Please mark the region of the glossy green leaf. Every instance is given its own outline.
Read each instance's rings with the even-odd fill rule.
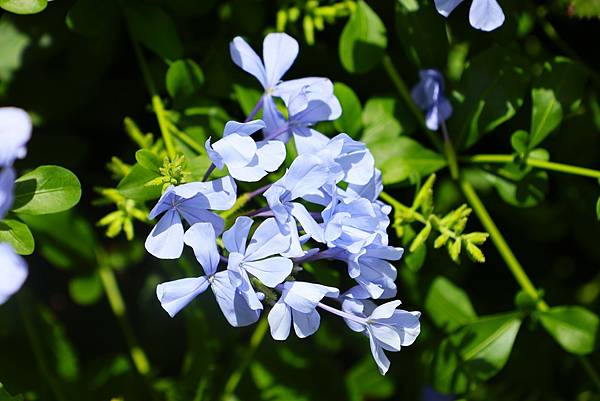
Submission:
[[[596,204],[596,215],[598,220],[600,220],[600,197],[599,197]]]
[[[125,9],[125,14],[133,35],[135,39],[164,59],[169,60],[173,60],[180,59],[183,54],[183,46],[177,32],[175,23],[167,13],[159,6],[135,2],[128,2]]]
[[[162,185],[145,185],[159,176],[156,172],[150,170],[136,163],[132,168],[128,175],[123,178],[118,184],[117,188],[122,195],[128,198],[138,201],[146,201],[159,198],[162,191]]]
[[[562,109],[560,104],[557,100],[552,90],[542,88],[532,89],[532,100],[533,104],[529,144],[529,148],[533,149],[543,141],[552,131],[558,127],[562,119]]]
[[[365,1],[359,0],[356,4],[356,9],[345,26],[340,37],[339,48],[339,54],[342,65],[347,71],[358,74],[367,72],[379,63],[384,54],[387,44],[386,30],[385,26],[379,17],[369,6]]]
[[[13,13],[18,14],[33,14],[38,13],[44,10],[47,6],[47,0],[0,0],[0,8]]]
[[[0,244],[5,242],[10,244],[18,254],[27,255],[33,253],[35,246],[34,238],[30,230],[27,225],[18,220],[9,218],[0,221]]]
[[[32,40],[14,24],[12,16],[8,14],[0,16],[0,55],[0,80],[9,80],[15,71],[21,66],[24,54]]]
[[[187,59],[183,60],[177,60],[170,65],[166,75],[166,84],[167,90],[170,96],[175,99],[184,99],[199,94],[204,81],[204,75],[201,69],[194,61]]]
[[[157,155],[151,151],[146,149],[141,149],[136,152],[135,157],[137,162],[143,167],[158,174],[159,174],[159,168],[163,167],[163,163]]]
[[[446,394],[461,394],[467,391],[469,386],[470,380],[462,365],[461,359],[459,353],[450,340],[446,338],[436,347],[433,361],[432,361],[429,380],[434,388],[439,392]]]
[[[580,306],[559,306],[551,308],[547,311],[536,313],[546,331],[567,351],[575,354],[582,355],[588,354],[594,351],[599,322],[598,316],[594,313]]]
[[[368,146],[379,141],[386,140],[391,140],[396,138],[400,135],[413,127],[403,126],[397,118],[395,113],[397,108],[397,99],[390,97],[375,97],[369,99],[366,103],[362,114],[362,118],[364,129],[361,141],[365,142]]]
[[[529,135],[526,131],[522,130],[517,130],[512,134],[511,139],[511,145],[516,152],[523,154],[527,152],[529,145]]]
[[[577,62],[564,57],[559,56],[544,64],[544,69],[542,75],[534,82],[534,87],[539,88],[551,89],[562,108],[564,114],[575,111],[581,106],[583,96],[586,83],[589,73],[585,66]]]
[[[483,135],[491,131],[514,116],[522,104],[528,88],[527,65],[520,55],[500,46],[493,46],[473,58],[463,74],[461,82],[457,89],[463,102],[453,102],[454,109],[453,116],[448,122],[450,134],[456,137],[456,141],[463,148],[471,146],[477,142]]]
[[[56,166],[41,166],[17,179],[15,185],[15,200],[13,206],[13,211],[20,214],[29,214],[33,215],[57,213],[70,209],[79,202],[81,195],[81,187],[78,178],[71,172],[64,168]]]
[[[374,156],[376,161],[376,165],[382,170],[384,183],[389,184],[403,181],[412,176],[426,176],[446,166],[446,161],[443,156],[423,146],[418,142],[412,139],[405,137],[400,137],[395,139],[380,141],[370,145],[370,149]]]
[[[362,128],[362,118],[361,120],[362,107],[359,99],[352,89],[348,86],[340,82],[336,82],[334,85],[334,93],[339,100],[342,107],[342,114],[334,123],[335,128],[340,132],[345,133],[356,139]]]
[[[458,328],[474,321],[478,317],[467,294],[461,289],[448,280],[442,277],[438,277],[433,282],[428,292],[425,302],[425,307],[430,317],[437,326],[448,332],[451,332]]]
[[[466,326],[450,337],[450,340],[459,351],[462,364],[470,377],[480,380],[486,380],[498,373],[505,365],[509,357],[517,334],[521,324],[520,314],[515,313],[482,317]]]

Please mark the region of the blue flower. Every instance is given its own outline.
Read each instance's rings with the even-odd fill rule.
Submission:
[[[339,294],[339,290],[335,288],[306,282],[294,281],[288,281],[276,287],[281,291],[281,295],[278,301],[272,308],[268,316],[269,323],[272,337],[277,340],[284,340],[288,338],[293,320],[294,329],[297,336],[301,338],[307,337],[313,334],[318,330],[320,323],[320,316],[316,309],[320,301],[325,297],[330,297],[337,298]]]
[[[401,303],[399,300],[391,301],[379,306],[370,301],[346,297],[342,304],[342,310],[356,318],[345,318],[346,323],[353,331],[362,333],[369,337],[371,352],[381,374],[385,374],[389,368],[390,362],[383,350],[398,352],[402,346],[408,346],[412,344],[420,333],[419,312],[411,312],[397,309]]]
[[[260,303],[250,281],[249,274],[257,278],[265,285],[272,288],[284,281],[292,273],[293,263],[290,259],[278,255],[289,249],[290,245],[290,238],[282,235],[274,218],[265,219],[256,229],[248,245],[246,243],[253,220],[245,215],[237,218],[233,226],[223,234],[223,244],[229,252],[228,259],[228,268],[231,283],[240,289],[251,307],[259,307]]]
[[[297,93],[301,88],[323,80],[325,78],[312,77],[282,82],[281,79],[296,59],[299,49],[298,42],[290,36],[284,33],[269,33],[263,41],[263,61],[241,37],[234,38],[230,45],[230,55],[235,64],[258,79],[265,90],[261,99],[263,110],[263,119],[268,127],[280,126],[282,117],[278,111],[272,96],[288,99]]]
[[[12,167],[7,167],[0,170],[0,220],[3,219],[11,208],[14,200],[14,192],[15,172]]]
[[[22,257],[15,253],[14,249],[8,244],[4,243],[0,243],[0,304],[5,303],[8,299],[10,297],[19,290],[25,281],[28,275],[28,268],[26,262]]]
[[[32,124],[29,115],[22,109],[11,107],[0,108],[0,144],[0,167],[10,167],[16,159],[23,158],[26,154],[26,144],[30,138],[32,129]]]
[[[230,120],[225,126],[223,137],[211,146],[209,137],[205,145],[208,155],[217,168],[221,169],[226,165],[231,176],[237,180],[249,182],[257,182],[269,173],[277,170],[285,159],[286,154],[284,142],[274,140],[268,140],[255,142],[250,135],[266,126],[262,120],[256,120],[245,123],[240,123]]]
[[[296,219],[300,224],[305,232],[318,242],[323,242],[323,234],[322,229],[303,204],[294,201],[300,198],[307,198],[311,196],[322,197],[321,187],[327,182],[329,174],[327,167],[317,157],[310,155],[301,155],[294,160],[286,174],[266,191],[264,195],[282,233],[290,238],[290,247],[284,256],[295,257],[305,254],[301,248]]]
[[[225,317],[232,326],[240,327],[255,323],[258,319],[263,306],[252,307],[248,304],[244,295],[237,286],[231,283],[229,271],[216,272],[220,259],[220,255],[217,248],[215,231],[211,223],[195,223],[185,234],[185,243],[192,247],[196,258],[204,270],[205,275],[194,278],[186,278],[159,284],[156,289],[157,296],[162,306],[172,318],[199,295],[211,287],[221,310]]]
[[[485,31],[491,31],[501,26],[505,19],[504,13],[496,0],[473,0],[470,8],[469,19],[470,23],[474,28]],[[435,0],[435,4],[438,12],[446,18],[463,0]]]
[[[164,213],[147,238],[145,244],[147,251],[158,258],[167,259],[175,259],[182,255],[184,243],[184,230],[181,217],[190,225],[200,222],[210,222],[217,233],[222,232],[224,227],[223,219],[208,210],[228,210],[233,206],[236,200],[236,182],[229,176],[220,179],[208,182],[196,182],[170,187],[166,190],[150,213],[148,218],[153,219]]]
[[[412,97],[418,107],[426,112],[425,122],[427,127],[432,130],[437,130],[442,122],[449,118],[452,114],[452,107],[450,103],[444,96],[444,80],[442,75],[439,71],[432,69],[420,70],[420,82],[412,89]]]

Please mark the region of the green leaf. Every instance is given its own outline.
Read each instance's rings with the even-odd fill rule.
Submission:
[[[586,67],[575,61],[562,57],[557,57],[550,62],[545,63],[543,73],[535,82],[534,87],[552,89],[556,98],[561,105],[564,113],[572,112],[576,110],[580,107],[584,93],[585,85],[589,75]]]
[[[546,331],[567,351],[575,354],[582,355],[588,354],[594,351],[599,322],[598,316],[594,313],[580,306],[559,306],[551,308],[547,311],[536,313]]]
[[[402,119],[403,123],[400,122],[396,116],[396,112],[402,114],[402,109],[398,108],[397,99],[390,97],[372,97],[366,103],[362,115],[364,130],[361,140],[368,145],[375,143],[382,140],[391,140],[395,139],[402,134],[412,132],[416,126],[411,124],[415,119],[411,117],[406,119]],[[405,116],[398,115],[399,119]],[[403,121],[407,121],[406,125]]]
[[[437,277],[433,282],[428,292],[425,302],[425,307],[430,317],[437,326],[443,329],[447,332],[451,332],[462,326],[471,323],[477,319],[477,315],[467,294],[461,289],[448,280],[442,277]]]
[[[0,0],[0,8],[13,13],[18,14],[33,14],[38,13],[42,11],[46,8],[47,4],[47,0]]]
[[[457,349],[453,345],[447,337],[436,347],[434,358],[431,365],[430,378],[431,383],[436,390],[445,394],[461,394],[467,391],[469,386],[470,380],[463,368],[461,364],[461,359]]]
[[[0,383],[0,401],[23,401],[24,397],[21,395],[14,396],[10,395],[2,383]]]
[[[334,126],[338,131],[346,133],[351,137],[356,138],[362,128],[362,121],[361,119],[362,107],[359,99],[352,89],[348,86],[340,82],[336,82],[334,85],[334,93],[339,100],[342,108],[342,114],[338,119],[334,121]]]
[[[241,107],[245,115],[249,115],[256,105],[260,99],[262,94],[257,90],[253,88],[249,88],[236,84],[233,85],[234,91],[234,95]]]
[[[511,145],[515,151],[522,154],[526,153],[528,149],[529,139],[529,135],[527,131],[521,130],[517,130],[512,134],[511,139]]]
[[[346,386],[350,401],[376,400],[381,399],[387,399],[393,395],[395,387],[394,382],[390,377],[380,375],[378,372],[374,362],[371,358],[364,358],[361,362],[354,366],[349,372],[346,377]]]
[[[446,166],[446,161],[443,156],[431,150],[424,147],[419,143],[407,137],[400,137],[395,139],[380,141],[370,145],[371,151],[375,158],[376,164],[383,172],[383,180],[385,184],[397,183],[415,175],[422,177],[426,176]]]
[[[157,155],[151,151],[146,149],[141,149],[136,152],[135,157],[137,162],[143,167],[158,174],[159,174],[159,168],[163,167],[163,163]]]
[[[365,1],[359,0],[356,4],[356,9],[345,26],[340,37],[339,48],[339,54],[342,65],[347,71],[358,74],[367,72],[379,63],[384,54],[387,44],[386,30],[385,26],[377,14],[369,7]]]
[[[187,59],[183,60],[177,60],[170,65],[166,75],[166,85],[169,95],[174,99],[184,99],[199,94],[204,81],[204,75],[201,69],[194,61]]]
[[[496,46],[493,46],[473,58],[463,74],[461,82],[457,89],[463,99],[462,103],[453,102],[454,110],[453,117],[448,121],[450,134],[457,137],[457,142],[461,148],[469,147],[476,143],[482,136],[513,117],[521,106],[528,87],[527,66],[521,56],[507,49]]]
[[[81,188],[79,180],[73,173],[66,169],[58,166],[41,166],[15,180],[15,200],[13,206],[13,211],[17,213],[35,215],[57,213],[70,209],[79,202],[81,195]]]
[[[582,18],[600,18],[600,1],[596,0],[571,0],[571,14],[577,17]]]
[[[599,197],[596,204],[596,212],[597,218],[600,222],[600,197]]]
[[[70,296],[77,304],[85,306],[94,304],[101,299],[103,292],[102,282],[97,274],[91,274],[89,275],[77,277],[69,281],[69,292]]]
[[[6,14],[0,17],[0,55],[0,81],[10,79],[14,71],[18,70],[21,66],[24,53],[30,44],[31,40],[28,36],[19,30],[12,21],[10,14]]]
[[[450,337],[450,341],[458,348],[463,366],[470,377],[480,380],[487,380],[500,371],[504,366],[508,359],[521,324],[520,314],[515,313],[506,314],[483,317],[469,324]]]
[[[562,109],[560,104],[555,97],[552,90],[541,88],[532,89],[532,100],[533,104],[529,145],[529,149],[533,149],[543,141],[552,131],[558,127],[562,119]]]
[[[156,173],[136,163],[132,168],[127,176],[122,179],[117,186],[117,188],[122,195],[133,200],[142,202],[159,198],[162,190],[162,185],[145,185],[160,176]]]
[[[408,2],[396,1],[395,25],[398,38],[406,53],[414,64],[419,68],[435,68],[442,69],[446,66],[446,62],[449,48],[448,39],[445,28],[445,24],[440,23],[439,16],[432,2],[421,2],[420,5],[415,2]]]
[[[159,7],[154,5],[134,2],[128,2],[125,8],[125,14],[133,35],[135,39],[164,59],[169,60],[173,60],[180,59],[183,54],[183,46],[176,29],[176,26],[172,18]]]
[[[33,253],[35,246],[34,238],[28,226],[18,220],[9,218],[0,221],[0,243],[6,242],[10,244],[18,254],[25,255],[29,255]]]

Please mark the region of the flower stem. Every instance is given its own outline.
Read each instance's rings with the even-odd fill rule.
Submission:
[[[422,112],[421,112],[413,101],[409,89],[399,74],[390,57],[386,53],[382,60],[383,67],[393,83],[402,98],[420,125],[436,148],[441,152],[443,151],[443,146],[440,140],[432,131],[428,129],[425,123]]]
[[[268,330],[268,321],[265,315],[259,322],[254,332],[253,333],[248,347],[236,369],[229,377],[225,385],[222,401],[227,401],[231,400],[236,389],[243,376],[265,336]]]
[[[261,95],[261,97],[257,103],[249,114],[246,118],[244,122],[248,122],[252,120],[252,119],[258,112],[262,107],[263,105],[263,98]]]
[[[444,153],[448,162],[449,169],[451,173],[451,177],[456,181],[459,177],[459,169],[456,154],[448,133],[448,131],[444,120],[441,120],[441,129],[443,133],[444,139]]]
[[[530,158],[525,159],[526,164],[530,166],[552,171],[600,179],[600,171],[592,169],[580,167],[559,163]],[[515,159],[515,155],[491,154],[481,154],[460,159],[467,162],[476,164],[493,163],[500,163],[500,164],[513,162]]]

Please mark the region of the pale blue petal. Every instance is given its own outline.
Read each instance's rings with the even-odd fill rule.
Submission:
[[[281,297],[285,303],[293,309],[303,313],[309,313],[316,308],[318,303],[326,296],[336,298],[339,294],[339,290],[336,288],[307,282],[297,281],[290,281],[283,284],[284,289]]]
[[[298,54],[299,49],[298,42],[290,36],[284,33],[270,33],[265,38],[263,44],[263,56],[268,86],[273,87],[278,84],[283,76],[292,65]]]
[[[265,95],[263,98],[263,119],[266,125],[264,131],[265,137],[269,137],[269,139],[276,139],[285,142],[289,139],[289,132],[286,130],[287,122],[282,114],[277,107],[272,97]]]
[[[318,224],[308,211],[305,206],[297,202],[293,202],[291,214],[295,217],[302,227],[306,233],[310,235],[315,241],[323,243],[325,242],[324,237],[324,232],[323,228]]]
[[[369,339],[371,352],[374,359],[378,367],[379,371],[382,375],[385,375],[389,369],[390,364],[389,360],[385,354],[383,348],[379,345],[378,345],[376,341],[369,331]]]
[[[242,268],[243,258],[243,254],[236,252],[231,252],[228,256],[228,264],[227,269],[230,278],[231,284],[237,287],[241,287],[245,284],[243,282],[248,280],[247,274]],[[247,285],[244,287],[248,287]]]
[[[359,258],[360,267],[359,268],[359,275],[355,277],[356,281],[369,292],[370,296],[374,299],[385,298],[390,298],[396,296],[396,289],[395,280],[397,276],[396,268],[387,261],[380,259],[365,257]]]
[[[473,0],[470,10],[469,17],[470,24],[475,28],[485,31],[491,31],[496,29],[502,25],[505,19],[504,13],[496,0]]]
[[[372,178],[365,184],[361,185],[353,184],[349,184],[347,190],[347,194],[351,197],[360,197],[365,198],[371,201],[376,201],[383,189],[382,180],[382,175],[380,170],[375,169]]]
[[[262,141],[257,143],[258,149],[257,148],[258,164],[264,171],[271,172],[278,170],[277,169],[281,166],[285,159],[286,155],[286,150],[283,142],[276,140],[271,140],[267,141]]]
[[[251,137],[233,133],[221,139],[213,144],[212,147],[220,156],[225,164],[232,167],[243,167],[250,163],[254,157],[257,149],[255,141]]]
[[[281,341],[286,340],[289,336],[290,332],[292,315],[290,310],[283,302],[279,301],[274,305],[269,313],[268,318],[271,334],[273,339]]]
[[[215,167],[219,169],[223,169],[224,165],[224,163],[223,159],[218,152],[217,152],[212,148],[211,143],[211,138],[209,137],[205,142],[205,149],[209,158],[215,166]]]
[[[13,107],[4,107],[0,109],[0,144],[0,167],[12,166],[15,159],[23,158],[26,154],[26,145],[31,136],[32,124],[30,117],[24,110]]]
[[[267,200],[269,206],[279,224],[282,225],[287,224],[290,218],[291,208],[289,205],[289,192],[281,185],[281,180],[274,184],[264,193],[264,196]]]
[[[305,127],[294,127],[292,132],[293,132],[296,149],[299,155],[306,154],[315,154],[322,150],[330,140],[325,135],[313,129]]]
[[[445,17],[449,17],[447,16],[464,0],[435,0],[435,5],[438,12]]]
[[[301,122],[305,124],[313,124],[318,122],[334,120],[340,117],[341,113],[341,106],[337,97],[333,96],[333,95],[325,98],[313,98],[309,96],[304,108],[296,113],[290,115],[290,121],[297,123]]]
[[[193,249],[196,258],[203,268],[206,275],[211,276],[216,272],[220,259],[219,252],[217,248],[215,231],[213,227],[210,223],[196,223],[187,230],[184,236],[184,242]]]
[[[157,258],[166,259],[176,259],[180,257],[182,253],[184,245],[183,239],[184,237],[184,229],[179,214],[174,210],[170,210],[160,219],[148,236],[145,242],[145,247],[148,252]]]
[[[306,253],[302,248],[302,244],[300,240],[296,222],[294,218],[290,218],[286,225],[280,225],[280,228],[285,227],[285,231],[284,235],[288,242],[288,247],[286,251],[281,253],[281,255],[290,258],[301,257]]]
[[[149,219],[155,219],[159,215],[166,211],[174,208],[174,204],[177,203],[179,197],[173,192],[175,187],[171,185],[165,191],[161,196],[154,207],[150,212],[148,216]]]
[[[331,95],[333,92],[333,85],[329,79],[321,77],[307,77],[305,78],[297,79],[281,82],[276,86],[273,92],[273,96],[282,98],[285,104],[289,104],[292,98],[296,96],[300,91],[308,87],[312,88],[312,91],[321,91],[322,94],[327,95],[325,94]]]
[[[348,298],[344,298],[342,305],[342,310],[347,313],[360,317],[366,317],[366,306],[369,301],[363,301],[356,299]],[[356,332],[362,332],[366,330],[366,326],[353,320],[348,319],[344,318],[346,325],[352,330]]]
[[[252,309],[248,304],[244,296],[229,280],[229,275],[227,271],[223,271],[216,273],[213,277],[213,281],[211,287],[222,312],[227,320],[232,326],[237,327],[247,326],[256,322],[260,318],[261,309]]]
[[[232,177],[227,176],[212,181],[204,182],[193,182],[177,186],[173,190],[175,194],[183,198],[188,199],[194,198],[198,206],[206,209],[221,210],[228,210],[233,206],[236,200],[236,194],[237,188],[235,182]]]
[[[0,243],[0,305],[4,303],[14,294],[19,290],[25,281],[28,275],[28,268],[24,259],[16,253],[10,245],[5,243]]]
[[[268,218],[260,224],[254,233],[246,251],[245,256],[245,261],[253,261],[262,259],[269,256],[279,254],[287,250],[289,246],[289,240],[286,236],[282,234],[279,226],[274,218]]]
[[[259,119],[241,123],[234,121],[228,121],[225,126],[223,134],[223,138],[231,134],[236,133],[243,136],[247,136],[251,135],[257,131],[265,128],[265,124],[262,120]]]
[[[370,334],[375,337],[376,341],[386,350],[395,352],[400,351],[401,345],[401,339],[399,333],[392,327],[388,325],[381,324],[375,323],[371,323],[369,327]]]
[[[296,335],[300,338],[305,338],[315,333],[318,329],[320,325],[320,316],[318,312],[314,309],[308,313],[302,313],[296,310],[292,310],[293,322],[294,328]]]
[[[230,54],[233,62],[245,71],[257,78],[264,88],[269,87],[264,66],[261,60],[253,49],[248,44],[245,40],[238,36],[234,38],[230,45]]]
[[[283,178],[284,187],[290,192],[290,200],[300,198],[305,195],[320,193],[319,189],[327,182],[328,174],[328,170],[326,165],[322,163],[320,159],[312,155],[306,154],[297,157],[292,163],[289,169]]]
[[[236,252],[241,254],[245,253],[247,239],[251,227],[254,221],[250,217],[244,216],[239,216],[236,220],[232,227],[228,230],[224,232],[222,237],[225,248],[230,252]]]
[[[196,207],[193,201],[191,199],[189,202],[187,201],[179,206],[179,211],[184,219],[191,225],[201,222],[205,222],[210,223],[213,227],[216,234],[219,235],[223,231],[224,225],[224,221],[221,217],[214,213],[206,210],[200,207]]]
[[[371,313],[370,318],[371,320],[380,319],[385,319],[391,317],[396,309],[402,302],[398,300],[394,300],[396,301],[391,301],[379,306]]]
[[[3,219],[8,212],[11,208],[14,201],[14,186],[16,175],[14,170],[11,166],[0,170],[0,220]]]
[[[255,157],[251,164],[243,167],[230,167],[229,172],[232,177],[239,181],[246,182],[257,182],[259,181],[268,174],[263,167],[258,164],[258,157]]]
[[[420,324],[419,320],[420,314],[419,312],[411,312],[403,310],[396,310],[391,319],[387,320],[386,323],[390,320],[399,333],[401,338],[401,346],[409,346],[414,342],[420,333]]]
[[[157,286],[156,291],[157,297],[165,311],[172,317],[173,317],[193,300],[197,296],[205,291],[209,287],[209,282],[207,278],[203,276],[196,278],[186,278],[160,284]]]
[[[244,262],[243,267],[251,274],[256,277],[265,285],[272,288],[283,282],[292,272],[293,265],[292,261],[284,257],[278,256],[256,261]]]

